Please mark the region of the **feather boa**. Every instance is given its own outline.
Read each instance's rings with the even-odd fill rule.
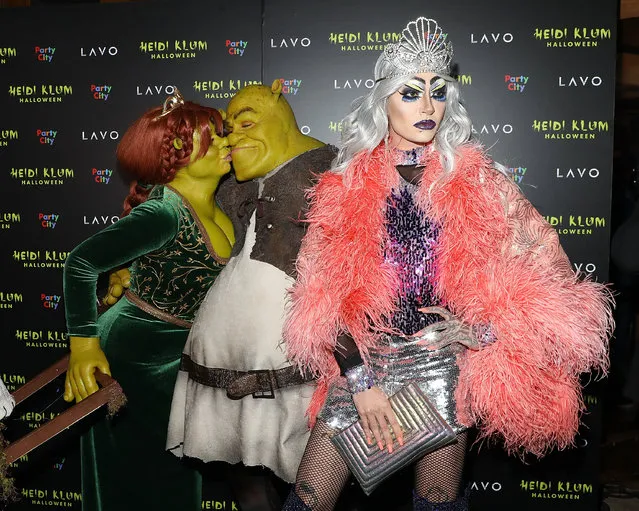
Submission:
[[[555,233],[509,179],[496,171],[480,147],[468,144],[459,149],[454,170],[446,174],[435,151],[425,155],[422,163],[426,166],[416,197],[423,210],[442,225],[437,251],[436,292],[449,309],[469,324],[489,322],[498,340],[478,351],[464,351],[459,358],[460,373],[456,394],[458,418],[463,424],[478,426],[481,438],[501,437],[507,451],[541,456],[553,449],[572,445],[583,406],[578,374],[596,369],[605,373],[608,367],[608,341],[613,328],[611,294],[605,286],[575,275]],[[383,143],[372,152],[358,155],[343,175],[327,172],[310,192],[309,227],[297,260],[297,280],[291,291],[292,306],[286,322],[284,335],[290,361],[318,375],[318,388],[308,411],[312,422],[323,404],[330,383],[340,375],[333,353],[339,333],[347,332],[354,338],[365,361],[394,309],[398,278],[384,260],[386,198],[400,180]]]

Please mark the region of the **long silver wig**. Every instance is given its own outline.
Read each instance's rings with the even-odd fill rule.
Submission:
[[[382,53],[376,63],[374,72],[375,84],[366,95],[358,98],[352,103],[351,112],[342,120],[342,139],[341,148],[332,165],[334,172],[343,172],[358,153],[362,151],[371,151],[388,136],[389,128],[386,107],[388,98],[405,84],[410,77],[406,75],[395,75],[397,71],[390,60],[386,59]],[[445,114],[433,142],[433,148],[439,153],[443,169],[449,172],[454,168],[456,150],[460,145],[473,140],[472,123],[466,109],[462,104],[459,83],[451,77],[443,76],[447,81],[447,93]]]

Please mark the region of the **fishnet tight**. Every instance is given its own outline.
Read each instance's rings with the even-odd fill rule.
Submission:
[[[350,475],[349,469],[330,440],[331,429],[324,423],[318,420],[313,428],[296,477],[295,491],[302,501],[313,511],[332,511]],[[416,490],[418,495],[432,502],[446,502],[456,500],[461,482],[467,439],[467,432],[458,435],[458,442],[438,450],[423,457],[416,465]]]

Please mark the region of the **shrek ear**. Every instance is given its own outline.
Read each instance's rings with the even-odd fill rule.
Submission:
[[[273,81],[271,86],[271,90],[273,94],[278,96],[281,94],[282,88],[282,84],[280,80],[277,79]]]

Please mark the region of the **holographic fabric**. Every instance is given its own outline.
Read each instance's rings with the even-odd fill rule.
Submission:
[[[441,319],[439,315],[423,315],[418,308],[440,304],[433,290],[433,274],[436,263],[433,258],[433,249],[437,241],[438,229],[415,204],[414,197],[416,187],[404,181],[397,190],[393,191],[387,202],[387,220],[388,242],[384,256],[396,269],[400,282],[397,301],[398,309],[391,319],[392,326],[406,335],[382,334],[378,347],[370,352],[370,364],[377,386],[390,396],[410,381],[414,380],[457,434],[467,429],[457,422],[454,395],[459,373],[456,359],[457,353],[464,348],[455,343],[435,351],[430,351],[423,346],[411,341],[408,336]],[[330,388],[326,403],[317,417],[333,429],[340,431],[357,421],[359,417],[345,378],[341,377]]]

